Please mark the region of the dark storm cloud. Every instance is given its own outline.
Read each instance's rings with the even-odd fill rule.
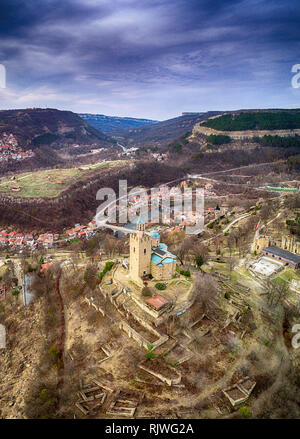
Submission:
[[[31,1],[10,0],[0,2],[0,62],[4,63],[9,71],[10,88],[2,98],[3,106],[13,106],[13,100],[28,105],[50,105],[84,111],[164,117],[188,110],[194,111],[209,108],[222,108],[296,105],[297,98],[289,88],[291,64],[300,63],[300,40],[299,36],[300,10],[297,0],[215,0],[109,0],[37,0]]]

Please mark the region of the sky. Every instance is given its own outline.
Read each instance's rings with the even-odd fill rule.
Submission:
[[[162,120],[178,116],[183,112],[256,108],[300,108],[300,88],[292,88],[292,66],[300,63],[300,0],[67,0],[0,0],[0,63],[6,69],[6,88],[0,88],[0,109],[42,107],[119,116],[141,117]]]

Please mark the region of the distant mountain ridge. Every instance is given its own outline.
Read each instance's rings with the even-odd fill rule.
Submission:
[[[135,128],[141,126],[154,124],[159,121],[139,118],[125,117],[109,116],[101,114],[79,113],[78,114],[81,118],[90,125],[99,130],[109,135],[118,134],[119,130],[125,130]]]
[[[209,111],[204,113],[185,113],[181,116],[163,121],[122,131],[120,129],[119,135],[123,142],[130,146],[133,145],[140,147],[152,147],[165,145],[179,137],[184,135],[188,132],[192,132],[195,124],[224,113],[221,111]]]

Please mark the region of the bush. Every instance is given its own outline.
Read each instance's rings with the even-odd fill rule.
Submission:
[[[240,410],[238,410],[241,415],[245,418],[250,418],[252,414],[251,415],[251,411],[248,406],[243,406],[238,409]]]
[[[215,145],[227,144],[231,142],[231,138],[229,136],[225,135],[216,135],[212,134],[208,136],[207,141],[207,142],[212,144]]]
[[[143,286],[142,292],[142,296],[147,297],[151,297],[152,295],[151,291],[149,287],[145,286],[144,288]]]
[[[159,290],[164,290],[166,289],[166,285],[163,283],[159,283],[155,284],[155,287]]]
[[[18,296],[19,294],[19,290],[17,289],[13,289],[12,292],[13,297],[14,296]]]
[[[178,268],[177,269],[177,270],[180,274],[185,276],[187,277],[191,277],[191,274],[189,270],[182,270]]]
[[[40,395],[39,395],[41,399],[46,400],[47,398],[48,400],[49,392],[47,388],[43,388],[40,392]]]
[[[107,272],[111,270],[114,264],[115,263],[111,261],[107,261],[104,268],[100,274],[99,275],[99,279],[102,280],[104,276]]]
[[[151,353],[153,352],[148,352],[147,354],[147,358],[150,359],[154,359],[155,358],[155,354]]]

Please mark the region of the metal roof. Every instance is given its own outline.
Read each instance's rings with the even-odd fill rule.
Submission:
[[[262,250],[275,255],[291,261],[295,263],[300,263],[300,256],[283,249],[280,248],[276,246],[270,246]]]

